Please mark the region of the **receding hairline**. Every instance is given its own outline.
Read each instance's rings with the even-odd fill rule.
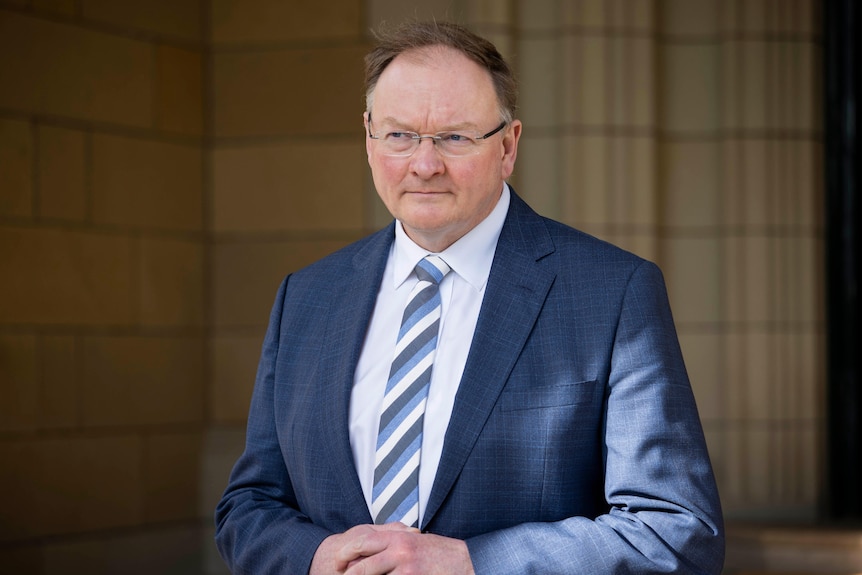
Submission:
[[[499,105],[502,106],[497,95],[491,72],[486,68],[482,66],[462,51],[445,44],[435,44],[408,49],[398,54],[388,62],[377,77],[367,96],[367,111],[370,111],[374,92],[380,79],[388,68],[398,60],[411,64],[419,66],[442,68],[446,66],[444,58],[448,55],[457,54],[478,67],[486,76],[491,85]]]
[[[494,91],[501,118],[508,123],[514,119],[518,96],[517,82],[510,67],[492,42],[460,25],[449,22],[425,21],[408,21],[395,28],[381,27],[379,32],[373,32],[378,42],[365,58],[366,111],[370,112],[374,101],[374,94],[379,78],[388,66],[400,56],[412,59],[421,64],[430,61],[435,55],[442,54],[449,50],[459,53],[476,64],[488,74]]]

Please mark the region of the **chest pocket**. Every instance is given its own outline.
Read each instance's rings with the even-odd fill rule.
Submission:
[[[554,385],[539,386],[511,391],[504,391],[500,400],[500,411],[512,411],[571,406],[592,402],[596,392],[596,380],[576,382]]]

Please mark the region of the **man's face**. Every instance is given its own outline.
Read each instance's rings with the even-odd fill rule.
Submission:
[[[433,252],[442,251],[472,229],[492,211],[501,194],[503,182],[513,171],[521,125],[517,120],[486,140],[479,140],[477,154],[457,157],[447,157],[439,153],[430,139],[423,139],[414,153],[406,157],[386,156],[380,141],[366,137],[367,154],[377,192],[392,215],[401,221],[408,236],[419,245]],[[500,125],[499,107],[490,74],[456,50],[443,47],[431,47],[410,51],[398,56],[388,65],[379,78],[374,93],[370,128],[367,114],[365,120],[366,130],[376,135],[399,130],[415,132],[424,135],[453,130],[464,130],[485,134]]]

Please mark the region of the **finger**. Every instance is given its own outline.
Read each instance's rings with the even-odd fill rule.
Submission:
[[[343,575],[387,575],[393,572],[396,566],[386,554],[376,554],[357,561],[352,562],[347,569],[343,573]]]
[[[365,558],[380,552],[386,548],[386,543],[384,538],[375,536],[375,529],[363,530],[354,536],[349,538],[345,544],[335,553],[336,566],[340,569],[345,569],[357,562]]]

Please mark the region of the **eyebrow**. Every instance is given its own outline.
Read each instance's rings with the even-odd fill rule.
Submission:
[[[378,125],[381,125],[385,127],[392,127],[416,133],[418,133],[415,129],[395,118],[390,116],[379,119]],[[435,133],[449,132],[463,130],[481,131],[478,126],[469,122],[462,122],[462,123],[449,126],[444,129],[437,130]],[[369,111],[369,122],[374,122],[370,112]]]

